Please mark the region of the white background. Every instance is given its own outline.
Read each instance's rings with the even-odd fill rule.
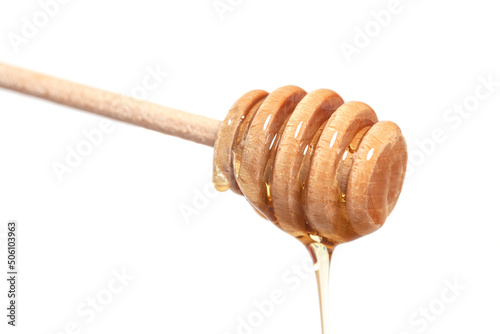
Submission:
[[[141,83],[150,66],[170,73],[156,89],[147,93],[147,100],[221,120],[233,102],[250,89],[272,90],[290,83],[307,89],[332,88],[346,100],[366,101],[382,119],[397,122],[406,137],[414,171],[407,179],[398,204],[381,231],[338,248],[334,253],[331,282],[331,321],[334,333],[499,333],[500,261],[498,125],[500,121],[500,86],[486,98],[473,100],[482,76],[500,82],[498,33],[500,29],[497,3],[490,0],[458,1],[401,0],[399,12],[378,32],[371,13],[389,8],[389,0],[367,1],[232,1],[232,10],[219,16],[211,1],[68,1],[40,30],[16,51],[7,37],[22,33],[23,17],[30,19],[42,9],[36,0],[25,0],[0,4],[0,61],[128,95]],[[85,137],[82,132],[98,128],[102,118],[0,89],[0,221],[1,263],[6,263],[5,230],[8,219],[17,219],[20,231],[19,327],[6,326],[6,281],[0,283],[1,333],[238,333],[239,317],[246,321],[257,309],[254,303],[269,299],[273,289],[283,292],[285,300],[260,325],[239,333],[320,333],[318,298],[313,275],[300,279],[289,271],[295,265],[301,268],[308,252],[296,241],[256,215],[244,199],[230,192],[214,195],[209,187],[213,149],[117,122],[98,147],[60,181],[52,168],[54,162],[64,163],[68,147],[75,148]],[[111,296],[106,290],[114,274],[123,270],[133,277],[92,320],[76,311],[80,306],[88,311],[87,298]],[[354,43],[358,31],[368,27],[372,36],[348,61],[340,46]],[[449,304],[439,300],[449,281],[464,288]],[[479,101],[466,118],[446,111],[465,102]],[[446,139],[431,145],[428,141],[439,128]],[[430,307],[432,321],[417,315]],[[197,209],[196,214],[182,215],[181,208]],[[417,142],[428,143],[425,154]]]

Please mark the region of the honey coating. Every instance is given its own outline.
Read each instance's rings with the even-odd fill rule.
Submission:
[[[304,244],[312,257],[316,271],[319,294],[323,334],[329,333],[328,308],[329,269],[333,250],[338,244],[350,241],[373,232],[381,227],[392,210],[400,194],[406,170],[407,158],[406,142],[397,125],[388,121],[379,122],[375,113],[368,105],[360,102],[344,102],[338,94],[330,90],[321,89],[308,93],[296,86],[286,86],[269,93],[259,90],[248,92],[236,102],[221,125],[215,146],[213,180],[216,189],[222,191],[229,189],[245,196],[258,213]]]
[[[229,189],[244,196],[259,213],[283,230],[302,241],[305,245],[320,242],[332,250],[338,244],[350,241],[370,233],[381,227],[392,210],[400,194],[406,170],[407,158],[406,142],[397,125],[389,121],[379,122],[375,113],[368,105],[360,102],[344,102],[340,96],[331,90],[321,89],[308,93],[296,86],[284,86],[270,93],[260,90],[250,91],[235,103],[222,123],[215,146],[213,183],[216,189],[222,191]]]

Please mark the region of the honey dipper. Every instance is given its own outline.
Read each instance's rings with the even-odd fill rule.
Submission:
[[[257,212],[306,245],[320,267],[317,272],[322,309],[323,331],[328,332],[326,298],[330,256],[335,246],[355,239],[373,232],[382,226],[394,207],[401,191],[406,170],[407,154],[406,142],[398,126],[390,121],[378,121],[376,114],[368,105],[360,102],[344,102],[339,95],[329,89],[321,89],[308,93],[296,86],[284,86],[270,93],[260,90],[250,91],[238,99],[222,122],[174,109],[85,86],[0,63],[0,87],[37,97],[206,145],[214,147],[214,161],[213,182],[217,190],[224,191],[228,189],[245,196]]]

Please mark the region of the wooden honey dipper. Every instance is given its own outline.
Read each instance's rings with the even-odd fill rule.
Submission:
[[[318,274],[321,300],[327,295],[329,260],[335,246],[371,233],[381,227],[394,207],[402,189],[407,163],[406,142],[398,126],[388,121],[379,122],[375,113],[368,105],[360,102],[344,102],[340,96],[331,90],[321,89],[308,93],[296,86],[284,86],[270,93],[260,90],[251,91],[241,97],[233,106],[223,122],[63,80],[0,63],[0,87],[41,98],[210,146],[214,146],[214,185],[218,191],[231,190],[246,197],[256,210],[283,230],[302,241],[309,249],[316,263],[324,263]],[[327,332],[326,317],[326,303],[322,303],[323,333]]]

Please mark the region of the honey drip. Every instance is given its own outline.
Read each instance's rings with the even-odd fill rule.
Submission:
[[[329,327],[329,275],[331,258],[334,247],[328,247],[324,244],[320,242],[313,242],[306,245],[312,257],[316,274],[319,297],[321,318],[322,332],[324,334],[328,334],[330,330]]]

